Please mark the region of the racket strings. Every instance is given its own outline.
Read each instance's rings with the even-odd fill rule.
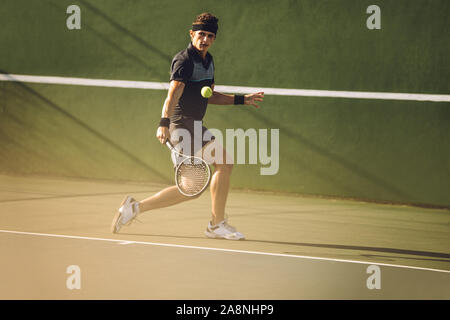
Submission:
[[[190,195],[194,195],[202,191],[207,185],[209,181],[210,175],[209,167],[202,161],[191,161],[191,159],[187,159],[182,162],[178,168],[177,173],[177,183],[179,188],[185,193]]]

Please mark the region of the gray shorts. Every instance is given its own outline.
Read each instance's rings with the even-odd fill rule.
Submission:
[[[196,120],[190,117],[182,116],[176,116],[171,122],[169,127],[170,135],[170,140],[171,142],[179,152],[188,156],[201,154],[201,151],[203,147],[215,139],[211,132],[204,126],[202,120]],[[174,161],[174,156],[171,157]]]

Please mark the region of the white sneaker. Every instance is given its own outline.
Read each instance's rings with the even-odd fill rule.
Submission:
[[[208,226],[205,232],[205,235],[210,238],[221,238],[231,240],[241,240],[245,239],[245,237],[242,233],[238,232],[235,228],[229,225],[226,220],[223,220],[223,221],[214,226],[209,222]]]
[[[127,227],[134,220],[139,212],[139,203],[133,197],[127,196],[122,202],[120,207],[114,217],[112,222],[111,229],[111,233],[118,233],[122,226],[126,225]]]

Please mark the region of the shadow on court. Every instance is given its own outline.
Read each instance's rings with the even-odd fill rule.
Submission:
[[[16,202],[27,201],[37,201],[57,199],[69,199],[74,198],[95,197],[99,197],[117,195],[124,195],[123,191],[119,192],[99,193],[92,194],[92,193],[81,194],[61,195],[55,195],[43,196],[38,198],[34,197],[26,198],[10,199],[6,199],[0,200],[0,203]],[[136,190],[132,191],[128,192],[134,194],[141,193],[147,193],[150,191],[146,190]],[[15,191],[16,193],[20,193],[21,192]]]
[[[450,254],[444,253],[401,249],[391,248],[374,247],[351,245],[322,244],[314,243],[290,242],[247,239],[242,241],[249,243],[268,244],[274,244],[292,246],[319,248],[325,248],[343,250],[362,251],[377,252],[397,254],[418,256],[419,257],[428,257],[445,258],[443,259],[435,259],[413,258],[406,258],[404,259],[424,260],[444,262],[450,263]],[[177,236],[165,234],[140,234],[123,232],[119,234],[130,236],[159,237],[181,239],[192,239],[209,240],[204,237],[182,236]],[[359,253],[357,254],[363,257],[383,257],[392,258],[392,256],[387,256],[364,254]]]
[[[65,147],[71,146],[78,151],[78,157],[82,154],[88,162],[102,164],[101,148],[93,147],[91,139],[99,141],[105,146],[114,150],[118,159],[123,158],[144,170],[150,172],[159,182],[169,182],[167,178],[148,164],[95,128],[89,125],[34,89],[22,82],[13,81],[8,83],[7,95],[11,102],[5,102],[1,120],[6,118],[10,121],[4,123],[5,128],[14,126],[14,130],[6,131],[1,138],[10,148],[19,149],[24,160],[34,156],[36,161],[45,167],[51,164],[55,166],[62,166],[69,176],[77,176],[77,172],[71,170],[69,159],[65,160],[61,150]],[[3,170],[8,170],[8,165],[16,166],[21,157],[15,159],[17,160],[5,161]],[[37,123],[45,120],[45,126],[40,130],[36,130]],[[0,70],[2,74],[9,76],[8,72]],[[3,151],[7,157],[8,150],[4,148]],[[14,136],[10,135],[12,131],[16,132]]]
[[[356,203],[304,198],[235,193],[230,194],[231,207],[243,215],[230,213],[238,227],[246,233],[248,241],[213,240],[203,236],[209,201],[206,197],[142,215],[142,224],[135,223],[122,229],[119,234],[111,234],[109,228],[118,204],[125,194],[143,195],[149,190],[157,190],[160,186],[140,187],[136,184],[62,178],[0,175],[0,212],[14,214],[4,214],[0,224],[0,251],[5,263],[0,264],[0,298],[41,299],[316,299],[446,299],[449,295],[448,287],[450,254],[445,253],[448,234],[445,224],[448,216],[446,211],[411,208],[379,207],[372,204]],[[66,290],[66,267],[77,264],[82,270],[83,280],[82,291]],[[381,265],[383,291],[367,290],[367,265]],[[258,212],[258,206],[277,209],[255,217],[252,212]],[[221,290],[210,293],[211,279]],[[43,198],[33,202],[31,196]],[[288,217],[282,215],[285,209],[289,213]],[[386,246],[386,238],[393,247]],[[348,235],[359,235],[349,239]]]

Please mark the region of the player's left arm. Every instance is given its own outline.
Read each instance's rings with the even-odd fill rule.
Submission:
[[[211,87],[212,91],[213,89],[213,95],[209,98],[208,103],[209,104],[224,105],[234,105],[234,95],[225,94],[215,91],[214,90],[214,83]],[[247,105],[251,105],[257,108],[259,108],[258,102],[263,101],[264,96],[264,92],[260,92],[252,94],[248,94],[244,96],[244,104]]]

